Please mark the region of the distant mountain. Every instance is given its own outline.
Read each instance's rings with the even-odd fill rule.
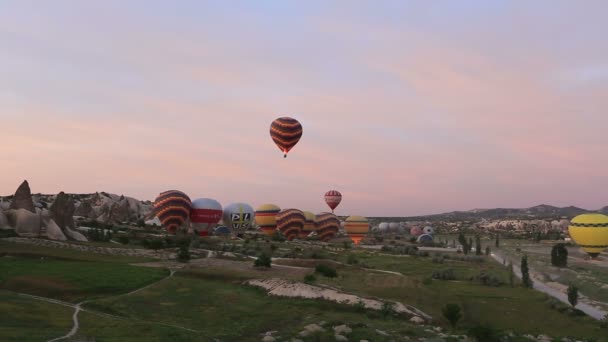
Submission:
[[[598,210],[589,210],[573,206],[563,207],[557,207],[544,204],[532,207],[520,209],[514,208],[475,209],[467,211],[457,211],[445,213],[422,216],[409,217],[403,218],[412,221],[479,221],[483,219],[495,220],[498,219],[553,219],[562,217],[571,218],[584,213],[597,212],[608,214],[608,206]]]

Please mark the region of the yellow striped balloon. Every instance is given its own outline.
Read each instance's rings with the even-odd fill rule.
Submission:
[[[366,217],[360,216],[351,216],[346,219],[344,224],[344,228],[346,232],[354,243],[358,245],[362,239],[366,236],[369,230],[369,222]]]
[[[608,216],[601,214],[583,214],[572,219],[568,230],[571,237],[580,247],[592,257],[597,257],[604,249],[608,248]]]
[[[305,218],[305,222],[303,227],[299,235],[299,239],[303,239],[309,236],[312,232],[316,230],[315,220],[315,216],[316,215],[311,212],[307,211],[303,211]]]
[[[255,223],[259,226],[261,231],[265,233],[266,235],[271,236],[276,232],[277,224],[276,215],[280,212],[281,208],[273,204],[263,204],[256,209],[255,216]]]

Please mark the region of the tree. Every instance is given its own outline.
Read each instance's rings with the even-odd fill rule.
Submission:
[[[563,243],[559,243],[555,245],[554,245],[551,252],[551,262],[553,266],[560,267],[567,267],[568,251],[564,244]]]
[[[515,278],[514,270],[512,262],[509,262],[508,266],[509,274],[509,283],[512,288],[514,286],[514,282]]]
[[[442,310],[443,315],[450,323],[453,329],[455,327],[457,322],[459,321],[462,316],[460,311],[461,311],[460,307],[456,304],[447,304]]]
[[[474,254],[478,255],[482,255],[482,249],[481,245],[480,236],[477,234],[475,238],[476,253]]]
[[[530,277],[529,273],[527,255],[523,255],[521,259],[521,264],[522,282],[524,287],[528,288],[532,288],[533,286],[533,282]]]
[[[539,231],[537,231],[535,237],[535,242],[540,242],[541,240],[541,232]]]
[[[499,233],[496,233],[495,247],[498,248],[499,248],[500,242],[500,238]]]
[[[461,245],[462,245],[463,252],[466,256],[467,255],[470,249],[470,247],[468,243],[466,238],[462,232],[461,232],[458,237],[458,240]]]
[[[188,244],[182,243],[181,245],[180,243],[179,250],[177,256],[178,261],[181,262],[187,262],[190,260],[189,243]]]
[[[473,245],[473,241],[472,238],[469,238],[467,246],[468,248],[468,253],[466,254],[470,253]]]
[[[491,250],[489,246],[486,246],[485,253],[486,256],[490,256],[491,252]]]
[[[567,290],[568,300],[570,304],[571,304],[573,308],[577,305],[578,301],[578,288],[575,286],[571,284],[568,288]]]

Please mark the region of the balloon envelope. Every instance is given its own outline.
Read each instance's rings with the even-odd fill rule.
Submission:
[[[420,234],[422,235],[418,236],[417,241],[418,243],[422,243],[422,244],[426,243],[433,242],[433,236],[429,234]]]
[[[305,216],[303,212],[297,209],[286,209],[279,212],[276,217],[277,221],[277,229],[290,241],[299,236],[300,232],[305,224]]]
[[[192,204],[190,198],[183,192],[176,190],[169,190],[159,194],[155,200],[154,207],[155,212],[161,223],[169,233],[175,234],[177,230],[188,218],[190,214]]]
[[[255,223],[259,226],[261,231],[265,233],[266,235],[271,236],[276,232],[277,225],[276,216],[280,211],[281,209],[277,206],[273,204],[263,204],[256,209],[255,216]]]
[[[387,232],[389,228],[389,223],[385,222],[383,222],[379,224],[379,230],[382,232]]]
[[[192,208],[190,214],[190,219],[194,230],[202,236],[207,236],[209,232],[209,228],[213,225],[217,224],[222,218],[223,210],[221,205],[217,200],[206,198],[200,198],[192,201]]]
[[[301,137],[303,132],[302,126],[297,120],[290,117],[280,117],[273,121],[270,126],[270,136],[280,150],[284,153],[284,157],[286,157],[288,152],[297,144]]]
[[[316,232],[319,237],[320,241],[327,241],[333,238],[338,232],[340,228],[340,222],[338,218],[334,214],[330,213],[321,213],[316,215],[315,220]]]
[[[308,211],[304,211],[305,218],[305,222],[303,227],[299,235],[299,238],[302,239],[308,237],[310,234],[316,230],[315,219],[315,214],[312,214],[314,213]]]
[[[220,225],[222,226],[217,226],[214,230],[214,235],[229,235],[231,234],[231,230],[226,226],[224,225]]]
[[[414,236],[412,237],[417,237],[422,234],[422,229],[421,229],[418,227],[412,227],[410,230],[410,235]]]
[[[423,234],[427,234],[430,235],[434,234],[435,231],[433,227],[429,226],[425,226],[423,230]]]
[[[241,234],[251,227],[254,220],[255,213],[253,209],[250,205],[243,203],[232,203],[224,209],[223,219],[223,223],[229,227],[237,235]]]
[[[368,232],[369,230],[369,223],[366,217],[360,216],[349,216],[345,221],[344,229],[354,243],[358,245]]]
[[[571,238],[586,252],[592,257],[597,257],[604,249],[608,248],[608,216],[600,214],[583,214],[573,218],[568,229]]]
[[[327,192],[326,192],[324,196],[326,202],[332,211],[340,204],[342,197],[341,193],[336,190],[331,190]]]

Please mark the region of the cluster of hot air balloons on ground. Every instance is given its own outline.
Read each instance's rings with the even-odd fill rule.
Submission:
[[[414,227],[409,227],[409,233],[411,236],[416,238],[417,242],[421,243],[433,241],[433,236],[435,232],[434,228],[430,226],[426,226],[423,228],[416,226],[412,226]],[[398,233],[406,233],[408,226],[404,221],[399,223],[395,222],[387,223],[389,222],[382,222],[377,226],[377,231],[381,233],[393,232]]]
[[[341,222],[334,214],[334,210],[340,203],[342,199],[341,193],[336,190],[331,190],[325,193],[324,199],[332,212],[316,214],[296,209],[283,209],[273,204],[264,204],[258,207],[256,211],[249,205],[245,203],[234,203],[227,206],[223,209],[218,201],[207,198],[201,198],[193,201],[184,193],[175,189],[161,193],[154,202],[154,208],[161,223],[170,233],[174,233],[189,219],[192,224],[192,231],[202,236],[207,236],[215,225],[222,221],[224,226],[215,227],[214,234],[227,234],[231,232],[239,236],[256,224],[262,232],[268,235],[273,235],[278,231],[289,240],[307,238],[311,233],[316,233],[321,241],[326,241],[336,236],[341,226]],[[288,152],[298,143],[303,133],[302,125],[296,120],[290,117],[281,117],[274,120],[270,126],[270,135],[273,141],[286,157]],[[357,245],[366,233],[369,229],[369,224],[366,218],[359,216],[351,216],[345,220],[343,227],[345,231]]]
[[[247,230],[257,225],[262,232],[270,236],[274,235],[278,231],[290,241],[296,238],[303,239],[315,232],[321,241],[326,241],[335,237],[340,229],[341,223],[337,216],[332,213],[321,213],[316,215],[310,212],[290,208],[282,210],[279,206],[272,204],[263,204],[254,211],[252,207],[245,203],[233,203],[223,208],[218,201],[208,198],[202,198],[192,201],[185,193],[175,190],[170,190],[159,194],[154,203],[154,210],[161,223],[169,233],[175,234],[189,219],[191,223],[192,231],[201,236],[207,236],[220,221],[225,225],[216,227],[213,231],[216,235],[226,235],[230,234],[241,235]],[[350,216],[344,223],[344,230],[357,245],[369,230],[369,224],[366,218],[359,216]],[[341,200],[341,194],[334,189],[325,194],[326,201],[331,210],[335,209]]]

